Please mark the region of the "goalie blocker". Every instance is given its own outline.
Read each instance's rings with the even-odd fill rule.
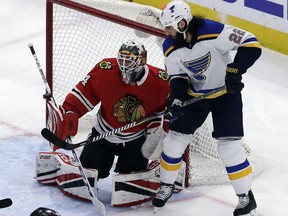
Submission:
[[[76,113],[72,112],[66,112],[62,106],[59,106],[55,105],[50,99],[47,104],[48,112],[47,127],[48,129],[62,140],[66,140],[76,135],[77,134],[78,126],[78,116]],[[49,143],[49,144],[53,151],[56,151],[59,147],[53,144],[54,143]]]
[[[55,152],[39,152],[36,161],[36,174],[35,178],[39,183],[58,186],[63,193],[71,197],[89,201],[90,197],[73,158],[63,153]],[[130,206],[137,205],[152,200],[160,186],[159,171],[160,168],[159,161],[152,161],[149,165],[146,171],[128,174],[115,174],[112,178],[112,194],[111,205],[119,207]],[[95,194],[97,197],[97,184],[98,174],[97,170],[84,168],[88,179]],[[184,188],[185,172],[185,163],[182,161],[181,171],[179,174],[175,183],[175,187],[174,192],[179,192]]]

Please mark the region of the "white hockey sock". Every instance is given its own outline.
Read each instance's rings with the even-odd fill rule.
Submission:
[[[226,139],[228,140],[217,140],[218,144],[218,151],[219,155],[222,160],[232,184],[236,193],[236,194],[240,194],[247,193],[251,188],[251,184],[252,168],[246,156],[245,151],[242,145],[242,140],[232,140]]]

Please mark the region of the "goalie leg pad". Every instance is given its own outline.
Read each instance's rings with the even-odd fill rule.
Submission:
[[[90,200],[90,196],[85,185],[82,177],[76,164],[75,160],[71,157],[62,153],[56,152],[39,152],[37,157],[36,176],[37,181],[43,184],[54,184],[58,186],[62,192],[68,196],[79,199],[84,200]],[[88,169],[84,168],[85,173],[91,186],[94,190],[94,194],[97,195],[97,186],[98,174],[97,170],[93,169]]]
[[[185,184],[186,168],[186,163],[182,161],[181,163],[181,167],[178,173],[178,175],[175,182],[174,191],[172,192],[177,193],[178,193],[184,188]]]
[[[153,199],[157,192],[160,187],[160,177],[159,179],[160,164],[158,160],[156,161],[152,161],[146,171],[128,174],[117,174],[112,177],[113,183],[111,204],[114,206],[119,207],[131,206],[136,205],[147,202]],[[186,166],[184,162],[183,162],[178,176],[175,182],[175,187],[174,192],[179,192],[183,189],[184,185],[185,177],[185,168]]]
[[[56,161],[56,156],[60,153],[52,152],[39,152],[36,158],[36,167],[35,178],[39,183],[43,184],[47,184],[56,185],[56,181],[57,173],[60,168],[60,166]]]
[[[128,174],[118,174],[114,175],[112,179],[113,183],[113,187],[111,203],[114,206],[121,207],[137,205],[148,201],[152,199],[155,195],[157,191],[160,186],[159,175],[159,162],[155,161],[150,167],[151,168],[146,171]]]

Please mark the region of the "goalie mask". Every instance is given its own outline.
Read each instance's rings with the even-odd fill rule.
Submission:
[[[121,72],[122,80],[125,84],[129,84],[134,85],[134,83],[140,79],[142,74],[144,73],[144,67],[146,63],[147,53],[143,45],[132,40],[129,40],[123,44],[120,48],[118,53],[117,60],[118,65]]]
[[[188,27],[189,23],[192,19],[192,15],[190,6],[184,1],[180,0],[174,0],[167,4],[162,11],[160,18],[160,21],[164,28],[165,27],[172,26],[177,32],[181,33],[185,33]],[[179,30],[178,25],[179,22],[184,19],[186,22],[186,28],[183,30]]]

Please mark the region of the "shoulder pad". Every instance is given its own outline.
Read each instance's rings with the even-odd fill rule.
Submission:
[[[198,32],[198,38],[197,36],[198,41],[214,39],[216,39],[222,31],[224,27],[224,24],[222,23],[207,19],[205,19],[204,22],[205,23],[203,26],[199,27]]]
[[[167,36],[169,37],[166,37],[164,41],[162,46],[163,48],[163,52],[165,57],[169,56],[175,49],[174,41],[172,37],[171,36]]]

